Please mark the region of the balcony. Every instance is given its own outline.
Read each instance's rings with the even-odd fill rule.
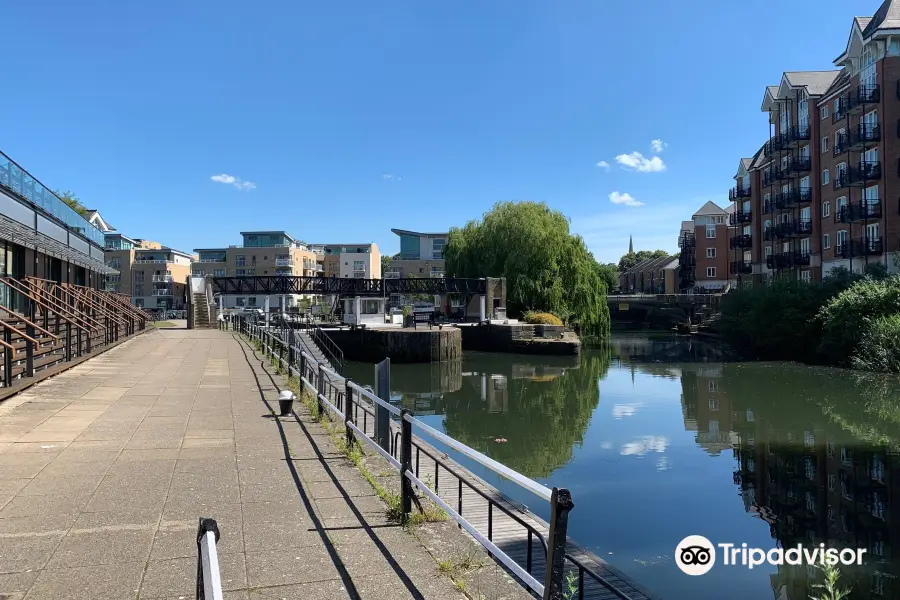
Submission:
[[[275,258],[275,267],[292,267],[294,263],[292,258]]]
[[[751,188],[746,188],[736,187],[729,190],[729,197],[730,201],[737,201],[743,199],[749,199],[751,196]]]
[[[846,132],[841,134],[836,134],[832,154],[835,158],[836,157],[849,151],[849,136]]]
[[[693,248],[696,246],[695,234],[691,233],[683,232],[679,238],[678,244],[680,249]]]
[[[791,222],[775,224],[774,229],[774,236],[781,238],[786,238],[807,235],[811,234],[812,230],[812,220],[796,220]]]
[[[788,163],[786,170],[786,174],[790,176],[795,176],[811,172],[811,160],[807,157],[792,157]]]
[[[867,147],[881,140],[880,124],[876,123],[859,123],[856,128],[852,129],[850,133],[848,146],[851,151],[862,151]]]
[[[401,277],[401,273],[397,271],[388,271],[384,273],[384,279],[400,279]]]
[[[161,297],[166,297],[174,295],[172,289],[153,289],[150,296]]]
[[[730,241],[730,248],[734,249],[737,248],[752,248],[752,236],[749,234],[735,235]]]
[[[696,260],[693,254],[682,254],[679,258],[679,265],[682,270],[690,268],[692,269],[696,264]]]
[[[877,104],[881,101],[880,86],[876,85],[859,85],[854,93],[849,94],[849,103],[848,112],[852,114],[860,112],[868,105]]]
[[[786,140],[787,136],[783,134],[777,134],[779,135],[772,136],[765,146],[764,152],[766,156],[779,152],[785,149],[787,146]]]
[[[881,238],[874,238],[872,239],[863,237],[858,239],[840,242],[835,246],[835,255],[842,258],[861,257],[868,255],[879,255],[883,253],[883,242]]]
[[[844,206],[839,207],[836,217],[839,222],[846,223],[868,220],[869,219],[880,219],[882,216],[881,204],[879,199],[868,198],[858,202],[854,202]]]
[[[155,283],[166,282],[171,282],[173,278],[171,274],[164,275],[153,275],[151,280]]]
[[[794,188],[785,192],[781,192],[775,195],[775,209],[787,209],[811,202],[811,187],[802,187],[800,188]]]
[[[810,254],[800,251],[794,251],[792,252],[784,252],[772,255],[766,257],[766,263],[768,268],[773,269],[789,268],[799,266],[808,266],[810,263]]]
[[[849,95],[844,95],[835,99],[838,103],[838,107],[836,110],[832,104],[832,122],[837,123],[847,117],[850,104]]]
[[[163,264],[173,262],[171,259],[152,259],[136,258],[134,262],[137,264]]]
[[[763,181],[765,186],[769,186],[779,182],[788,178],[787,172],[778,167],[771,167],[764,171]]]
[[[736,212],[729,215],[729,224],[733,226],[740,224],[750,223],[752,219],[751,211],[745,211],[741,210]]]
[[[852,186],[863,186],[870,182],[877,181],[881,179],[882,174],[881,163],[877,161],[860,161],[856,167],[850,167],[848,174],[848,184]]]
[[[810,128],[808,124],[804,126],[800,127],[795,126],[790,129],[786,136],[787,145],[791,147],[799,147],[804,142],[808,142],[810,139]]]
[[[219,257],[211,258],[202,258],[198,261],[201,263],[222,263],[226,262],[226,258],[223,256]]]
[[[769,242],[774,241],[776,237],[775,228],[771,227],[768,227],[764,229],[763,237],[765,241]]]
[[[752,261],[732,261],[730,264],[730,274],[752,274]]]

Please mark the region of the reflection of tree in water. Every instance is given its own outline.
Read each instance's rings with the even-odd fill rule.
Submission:
[[[643,336],[616,336],[610,342],[613,356],[624,362],[641,363],[678,363],[721,362],[732,358],[729,352],[721,345],[709,343],[691,336],[679,335],[661,335],[649,337]]]
[[[505,373],[507,386],[504,411],[491,412],[489,403],[471,394],[451,394],[446,396],[445,431],[452,437],[494,458],[504,464],[530,477],[546,477],[571,459],[573,446],[582,442],[592,414],[599,401],[598,382],[605,376],[610,364],[609,352],[607,348],[586,350],[581,357],[580,367],[566,371],[564,375],[550,379],[539,377],[514,378]],[[505,443],[496,443],[494,439],[506,439]]]

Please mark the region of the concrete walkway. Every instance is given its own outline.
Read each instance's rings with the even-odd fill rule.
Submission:
[[[262,395],[275,407],[276,390],[247,347],[227,333],[214,330],[159,330],[146,333],[0,404],[0,597],[4,600],[173,599],[194,597],[196,577],[196,529],[199,516],[217,519],[221,532],[219,547],[222,578],[227,600],[365,598],[463,598],[452,582],[439,575],[434,560],[416,538],[385,519],[385,506],[349,461],[334,452],[325,432],[308,418],[279,421],[271,417]]]

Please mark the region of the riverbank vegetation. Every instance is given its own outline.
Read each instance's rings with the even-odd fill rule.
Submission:
[[[755,287],[731,293],[723,297],[720,330],[734,350],[746,360],[794,360],[809,363],[853,367],[864,370],[899,373],[900,369],[900,275],[888,276],[881,265],[864,275],[852,274],[845,270],[838,270],[821,282],[809,283],[793,280],[778,280],[769,285]]]
[[[497,204],[479,220],[471,221],[461,228],[451,228],[444,250],[446,274],[456,277],[478,278],[485,277],[505,277],[507,281],[507,307],[509,316],[520,316],[527,311],[549,312],[559,316],[567,325],[589,334],[607,336],[609,331],[609,312],[606,300],[607,286],[601,278],[597,263],[586,247],[581,237],[570,233],[568,220],[562,213],[552,210],[543,202],[502,202]]]

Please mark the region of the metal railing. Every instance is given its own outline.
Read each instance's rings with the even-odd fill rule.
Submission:
[[[220,538],[220,532],[215,520],[207,518],[200,518],[197,536],[198,556],[196,591],[196,600],[220,600],[224,599],[217,551],[216,546]]]
[[[337,370],[338,374],[342,374],[344,366],[344,357],[343,352],[318,323],[310,323],[309,335],[315,345],[322,351],[326,358],[331,364],[333,368]]]
[[[407,410],[398,408],[361,386],[318,363],[298,346],[286,342],[273,330],[258,326],[243,318],[235,317],[220,326],[235,330],[260,343],[264,352],[292,375],[298,377],[304,390],[315,396],[317,416],[325,415],[343,424],[348,446],[364,444],[386,460],[400,476],[402,521],[409,521],[414,503],[421,509],[415,488],[441,509],[534,593],[545,599],[571,597],[566,590],[571,585],[577,586],[577,598],[583,598],[586,592],[585,577],[619,600],[633,600],[621,587],[631,586],[611,582],[583,560],[566,551],[568,514],[574,506],[569,491],[561,488],[549,488],[511,469],[420,421]],[[516,513],[511,502],[501,495],[486,490],[460,467],[428,443],[424,438],[443,444],[505,480],[534,495],[549,504],[550,522],[546,531],[533,519]],[[517,560],[499,546],[493,524],[500,517],[508,518],[522,529],[526,545],[524,558]],[[487,502],[487,531],[480,529],[467,519],[464,490],[468,490]],[[424,471],[428,459],[434,463],[433,482]],[[448,488],[445,477],[441,486],[441,474],[448,474],[453,478]]]

